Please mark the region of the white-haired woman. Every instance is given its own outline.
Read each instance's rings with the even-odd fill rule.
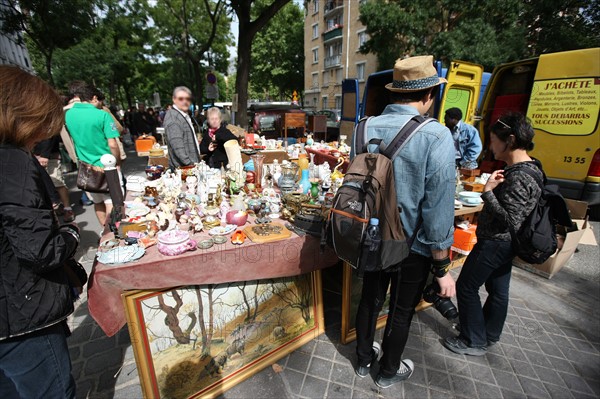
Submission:
[[[237,140],[236,136],[222,124],[221,113],[220,109],[216,107],[212,107],[207,110],[207,118],[208,130],[204,135],[200,147],[201,154],[205,154],[204,159],[209,166],[213,168],[217,168],[226,167],[228,163],[228,158],[224,146],[225,142],[232,140]]]

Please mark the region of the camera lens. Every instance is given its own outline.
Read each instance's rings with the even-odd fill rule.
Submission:
[[[434,306],[439,313],[445,318],[450,321],[454,320],[458,317],[458,313],[457,309],[451,300],[447,298],[438,297],[438,300],[434,302]]]
[[[435,309],[445,318],[450,321],[452,321],[458,318],[458,311],[452,301],[448,298],[443,298],[438,295],[439,291],[439,286],[436,281],[424,288],[423,296],[423,300],[429,303],[432,303]]]

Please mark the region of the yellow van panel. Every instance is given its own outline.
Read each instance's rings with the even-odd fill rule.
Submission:
[[[438,119],[443,122],[446,110],[455,107],[459,108],[463,113],[463,119],[466,123],[473,124],[473,117],[474,117],[481,87],[483,72],[483,66],[463,61],[452,61],[448,69],[446,78],[448,81],[444,90],[444,94],[442,98]]]
[[[534,140],[535,148],[530,154],[542,162],[546,174],[550,177],[584,182],[595,152],[600,146],[599,120],[600,116],[600,48],[541,55],[539,59],[527,114],[531,121],[536,133]]]
[[[600,48],[585,49],[569,51],[557,53],[544,54],[539,57],[539,62],[535,77],[535,80],[543,80],[572,77],[598,77],[600,69]]]

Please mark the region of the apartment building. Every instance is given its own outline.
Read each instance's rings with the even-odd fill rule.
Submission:
[[[14,34],[7,34],[2,31],[2,21],[0,18],[0,65],[15,65],[29,72],[33,72],[33,68],[31,62],[28,51],[24,44],[20,33]],[[0,3],[0,16],[6,11],[7,7],[4,3]]]
[[[364,27],[359,20],[359,7],[365,0],[312,0],[306,3],[304,39],[305,63],[305,89],[304,102],[305,108],[317,110],[326,109],[340,109],[342,100],[341,93],[341,81],[346,78],[358,78],[359,82],[360,95],[362,95],[365,79],[377,69],[376,58],[373,54],[362,54],[358,51],[360,47],[368,38]]]

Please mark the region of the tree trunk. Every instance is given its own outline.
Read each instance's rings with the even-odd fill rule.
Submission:
[[[198,317],[201,333],[202,351],[202,355],[208,355],[210,347],[208,343],[205,323],[204,318],[204,308],[200,288],[200,287],[196,285],[195,290],[198,302],[199,309],[198,311],[199,317]]]
[[[238,95],[238,110],[236,114],[236,121],[238,125],[245,129],[248,127],[247,105],[248,101],[248,93],[250,66],[251,49],[253,36],[247,35],[240,35],[238,42],[238,61],[235,90]],[[246,24],[239,20],[239,31],[240,33],[248,31],[247,30]]]
[[[247,315],[245,320],[248,321],[252,320],[251,319],[251,308],[246,294],[245,289],[247,283],[245,280],[241,288],[239,287],[237,287],[241,290],[244,302],[246,306],[246,311]]]
[[[209,313],[209,318],[207,338],[208,346],[208,352],[210,352],[210,348],[212,341],[212,340],[214,333],[214,307],[213,296],[214,286],[209,284],[208,291]]]
[[[189,334],[187,335],[182,331],[178,317],[178,313],[183,303],[182,299],[174,289],[171,293],[176,302],[176,306],[172,307],[165,304],[164,299],[162,294],[158,296],[159,307],[162,311],[166,313],[165,320],[164,319],[165,324],[169,329],[172,332],[173,336],[177,343],[182,344],[187,344],[190,342],[189,338]]]
[[[54,87],[54,81],[52,71],[52,63],[53,53],[51,50],[48,54],[44,54],[45,58],[45,64],[48,82],[50,85]]]
[[[203,81],[204,77],[201,70],[200,64],[194,60],[190,60],[192,66],[194,83],[193,87],[195,91],[195,97],[198,102],[200,108],[203,106],[203,99],[204,95],[203,90]]]

